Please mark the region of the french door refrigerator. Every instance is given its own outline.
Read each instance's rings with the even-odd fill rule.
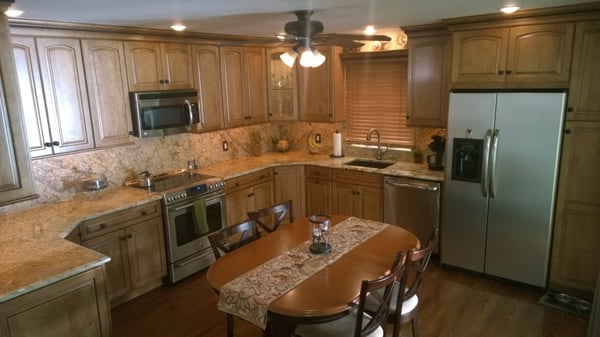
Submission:
[[[443,193],[441,231],[441,263],[540,287],[546,286],[549,263],[555,196],[566,93],[562,92],[455,92],[450,94],[445,177]]]

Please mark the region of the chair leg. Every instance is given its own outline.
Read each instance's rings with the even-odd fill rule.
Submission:
[[[412,321],[411,319],[412,333],[413,337],[418,337],[419,335],[418,325],[418,321],[417,321],[416,317],[413,317]]]
[[[233,331],[234,325],[234,316],[228,313],[227,312],[226,317],[227,333],[227,337],[234,337]]]

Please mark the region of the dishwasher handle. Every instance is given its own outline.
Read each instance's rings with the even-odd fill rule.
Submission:
[[[400,187],[417,189],[431,191],[438,191],[439,187],[436,185],[432,185],[421,183],[416,182],[412,183],[402,182],[396,181],[389,179],[388,179],[384,182],[395,187]]]

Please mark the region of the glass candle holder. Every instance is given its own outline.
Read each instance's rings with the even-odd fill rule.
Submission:
[[[325,254],[331,252],[331,246],[329,243],[329,237],[330,220],[329,216],[323,215],[314,214],[309,217],[310,228],[311,230],[312,242],[309,248],[310,251],[315,254]]]

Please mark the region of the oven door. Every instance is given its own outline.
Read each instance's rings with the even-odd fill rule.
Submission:
[[[168,206],[165,213],[166,220],[165,227],[166,225],[167,246],[169,263],[173,263],[201,252],[207,252],[211,254],[210,246],[207,235],[213,232],[224,228],[225,220],[225,203],[224,194],[220,193],[215,195],[193,198]]]

